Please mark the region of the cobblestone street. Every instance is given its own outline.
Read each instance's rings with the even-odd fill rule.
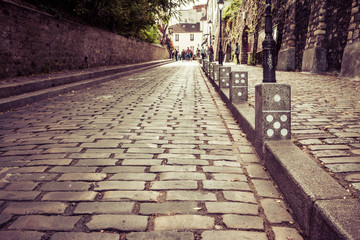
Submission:
[[[202,76],[197,62],[177,62],[125,77],[26,106],[0,115],[1,134],[0,143],[0,235],[2,239],[58,240],[63,239],[137,239],[206,239],[256,239],[297,240],[302,238],[297,224],[277,188],[263,167],[252,146],[210,84]],[[330,141],[338,138],[330,137],[320,140],[318,133],[331,135],[344,134],[355,141],[342,144],[333,150],[344,152],[345,156],[358,154],[359,122],[359,112],[354,111],[352,117],[338,112],[342,110],[328,104],[329,114],[322,110],[313,118],[308,117],[324,99],[333,98],[329,93],[322,98],[310,95],[306,97],[311,103],[302,102],[294,87],[294,109],[293,132],[298,141],[313,152],[320,150],[318,155],[328,149],[315,148],[313,141]],[[345,92],[352,102],[356,102],[358,95]],[[255,80],[258,73],[254,70],[248,77]],[[341,129],[334,127],[343,124]],[[318,115],[325,120],[319,121]],[[332,118],[339,118],[335,123]]]
[[[356,197],[360,199],[360,80],[344,78],[333,75],[321,75],[296,72],[285,72],[277,71],[276,74],[277,83],[290,84],[292,95],[292,138],[303,151],[310,154],[332,176],[337,180]],[[234,70],[249,71],[249,104],[254,105],[255,100],[254,93],[255,85],[261,83],[263,78],[263,73],[262,68],[243,65],[226,64]]]

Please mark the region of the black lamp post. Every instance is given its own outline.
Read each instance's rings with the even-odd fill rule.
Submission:
[[[211,18],[208,22],[209,26],[209,36],[210,34],[209,39],[209,44],[211,47],[211,42],[212,38],[211,40],[212,36],[211,31],[211,25],[212,23]]]
[[[221,22],[222,14],[222,10],[224,5],[224,1],[223,0],[219,0],[218,3],[219,8],[220,12],[220,19],[219,19],[220,24],[219,33],[220,31],[219,40],[219,65],[222,65],[222,23],[221,25],[222,21]]]
[[[272,35],[272,26],[271,5],[271,0],[266,0],[265,19],[265,38],[262,44],[263,44],[263,82],[276,82],[275,73],[275,53],[274,51],[275,47],[275,42]]]

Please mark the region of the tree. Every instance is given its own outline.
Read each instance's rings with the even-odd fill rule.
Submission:
[[[59,17],[69,18],[75,20],[116,33],[128,37],[136,38],[148,41],[155,42],[159,39],[153,35],[157,32],[157,25],[164,25],[166,30],[168,22],[172,16],[176,15],[176,8],[196,0],[50,0],[23,0]],[[161,38],[161,42],[164,43],[165,30]]]

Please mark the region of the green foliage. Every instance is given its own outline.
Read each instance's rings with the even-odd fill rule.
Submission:
[[[77,21],[117,33],[124,36],[155,42],[156,42],[159,36],[155,36],[158,32],[155,26],[161,21],[167,23],[172,15],[176,14],[175,9],[180,6],[195,1],[193,0],[50,0],[23,0],[34,5],[43,10],[58,17],[62,17]]]
[[[249,53],[248,58],[247,64],[250,65],[255,65],[255,60],[253,56],[253,53]]]
[[[240,9],[242,5],[242,0],[232,0],[232,1],[228,7],[224,10],[223,18],[232,21],[236,20],[237,15],[238,16]]]
[[[159,35],[158,28],[156,25],[150,25],[145,28],[140,30],[140,35],[141,39],[142,39],[148,42],[158,44],[160,43],[159,39]]]

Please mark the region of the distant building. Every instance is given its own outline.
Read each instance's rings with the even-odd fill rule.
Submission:
[[[200,22],[201,18],[206,14],[206,5],[196,5],[198,6],[194,6],[193,9],[185,10],[180,10],[179,13],[180,20],[178,21],[181,23],[196,23]]]
[[[175,48],[180,52],[184,49],[185,51],[188,48],[194,52],[195,52],[198,47],[200,50],[203,37],[203,33],[200,29],[200,23],[180,23],[176,25],[174,25],[169,27],[171,34],[172,32],[171,37]]]
[[[206,5],[199,5],[192,8],[193,9],[185,10],[180,10],[180,14],[179,23],[171,26],[169,26],[169,32],[175,48],[179,51],[190,49],[195,53],[197,49],[201,49],[202,45],[207,38],[205,35],[207,32],[207,28],[208,27],[204,28],[204,24],[206,21]]]

